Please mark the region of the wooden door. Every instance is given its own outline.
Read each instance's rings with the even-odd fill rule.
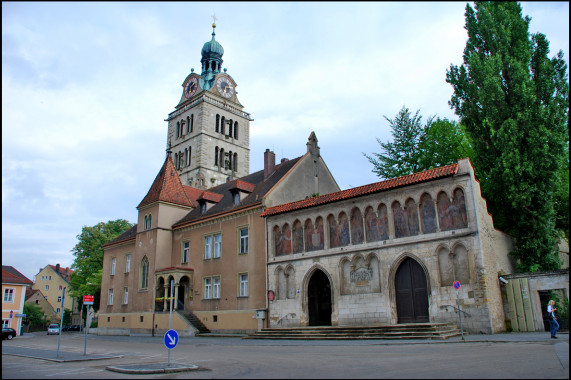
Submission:
[[[308,302],[309,324],[311,326],[331,326],[331,321],[332,306],[331,299],[331,288],[329,280],[325,274],[320,270],[316,270],[309,281],[308,288]]]
[[[420,323],[429,321],[428,308],[428,297],[426,277],[423,269],[415,260],[408,258],[402,262],[397,271],[395,277],[396,306],[397,306],[398,323]]]

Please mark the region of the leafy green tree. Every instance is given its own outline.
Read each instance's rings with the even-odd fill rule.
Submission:
[[[516,237],[516,247],[512,254],[517,260],[517,271],[551,270],[560,266],[556,245],[557,233],[555,226],[555,195],[561,180],[559,175],[568,138],[568,90],[567,66],[561,52],[549,60],[549,43],[543,34],[528,34],[530,17],[523,18],[520,4],[515,2],[476,2],[474,10],[468,3],[465,14],[468,37],[461,66],[450,65],[446,80],[455,89],[449,105],[454,109],[471,140],[474,151],[474,164],[496,226]]]
[[[102,222],[90,227],[84,226],[80,235],[77,235],[78,242],[72,250],[75,260],[71,267],[74,271],[71,276],[70,280],[70,284],[72,288],[71,296],[80,298],[80,304],[84,295],[95,295],[93,308],[97,309],[99,304],[102,271],[103,265],[103,250],[102,245],[110,241],[130,229],[134,225],[123,219],[119,219],[105,223]]]
[[[412,117],[408,108],[403,107],[394,119],[385,118],[390,124],[394,140],[385,143],[377,139],[383,153],[373,153],[372,156],[364,155],[373,165],[373,172],[383,179],[393,178],[437,167],[451,164],[462,158],[472,156],[471,146],[462,128],[458,123],[445,119],[430,117],[426,124],[422,123],[419,109]]]
[[[377,141],[381,147],[382,153],[373,153],[371,157],[363,153],[366,158],[373,164],[373,172],[383,179],[387,179],[401,176],[421,171],[419,145],[424,129],[419,113],[420,109],[412,116],[408,108],[403,106],[394,119],[389,119],[387,116],[383,115],[385,119],[389,122],[392,130],[393,141],[384,143],[377,137]],[[428,124],[433,120],[430,118]]]
[[[473,151],[470,143],[461,125],[454,121],[437,118],[436,120],[426,125],[420,140],[419,145],[420,156],[419,159],[421,170],[425,170],[433,168],[453,164],[459,159],[473,156]]]
[[[44,314],[40,307],[32,303],[24,303],[23,313],[27,316],[23,318],[23,323],[32,326],[42,326],[44,322]]]
[[[569,147],[567,144],[566,151],[561,168],[558,173],[559,183],[555,196],[556,222],[556,228],[567,241],[569,244]]]

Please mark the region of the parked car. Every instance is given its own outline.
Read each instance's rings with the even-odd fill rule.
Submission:
[[[70,325],[67,331],[79,331],[81,330],[80,325]]]
[[[69,328],[72,326],[68,325],[63,325],[61,331],[69,331]]]
[[[50,324],[47,331],[47,335],[59,335],[60,333],[60,328],[59,324]]]
[[[16,331],[12,328],[4,328],[3,326],[2,331],[2,340],[6,339],[10,340],[14,338],[17,335]]]

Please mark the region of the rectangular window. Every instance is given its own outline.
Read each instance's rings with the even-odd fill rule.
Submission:
[[[14,302],[14,295],[15,289],[13,288],[5,288],[3,302],[12,303]]]
[[[61,298],[63,297],[59,296],[58,295],[57,301],[58,303],[61,302]]]
[[[59,307],[56,309],[56,313],[58,313],[59,314],[61,309]]]
[[[188,263],[189,257],[189,242],[183,242],[183,250],[182,259],[182,263]]]
[[[114,258],[116,257],[112,258],[111,267],[111,275],[115,275],[116,263],[116,258]]]
[[[49,277],[49,281],[51,281],[51,274]]]
[[[124,287],[123,300],[123,304],[128,304],[128,287]]]
[[[204,239],[204,259],[211,259],[212,257],[212,236],[206,236]]]
[[[221,234],[218,234],[214,235],[214,258],[220,258],[221,254]]]
[[[113,289],[111,289],[113,288],[109,289],[108,294],[108,305],[112,305],[113,303]]]
[[[239,296],[242,297],[247,297],[248,295],[248,274],[244,273],[243,274],[239,274]]]
[[[61,285],[59,285],[58,288],[58,290],[63,290],[63,286]]]
[[[9,319],[3,319],[2,322],[2,327],[4,328],[8,328],[10,327],[9,322],[10,322]]]
[[[131,255],[129,254],[127,254],[125,258],[125,273],[129,273],[130,272],[131,260]]]
[[[239,253],[242,254],[248,253],[248,235],[249,231],[248,228],[244,228],[239,230],[240,242]]]
[[[220,297],[220,277],[213,277],[213,293],[212,298],[217,299],[221,298]]]
[[[212,279],[210,278],[205,278],[204,281],[204,299],[210,299],[211,297],[212,283]]]
[[[49,290],[49,285],[45,285],[45,289],[46,291]]]

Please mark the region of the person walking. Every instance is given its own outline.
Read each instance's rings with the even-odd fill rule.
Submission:
[[[559,325],[556,319],[555,315],[555,311],[558,310],[554,307],[555,305],[555,301],[551,299],[548,303],[547,310],[548,313],[551,318],[549,321],[550,325],[551,339],[558,339],[556,335],[557,332],[559,328]]]

